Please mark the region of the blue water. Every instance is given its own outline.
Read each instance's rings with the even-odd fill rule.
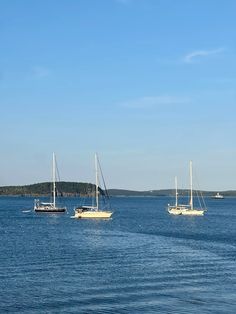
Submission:
[[[112,204],[115,210],[112,220],[78,220],[69,218],[73,212],[73,207],[79,203],[77,198],[62,199],[69,209],[67,214],[52,215],[48,214],[37,214],[29,210],[33,204],[33,198],[0,197],[0,313],[135,313],[236,313],[236,199],[228,198],[221,200],[207,199],[208,211],[204,217],[169,216],[165,210],[166,205],[170,200],[166,198],[112,198]]]

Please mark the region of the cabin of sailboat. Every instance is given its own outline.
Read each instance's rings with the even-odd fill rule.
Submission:
[[[38,199],[35,199],[34,202],[34,210],[35,212],[46,213],[62,213],[66,211],[66,207],[61,207],[56,205],[56,193],[57,195],[56,188],[56,158],[54,153],[53,152],[52,169],[52,187],[53,185],[52,192],[52,202],[42,202]]]
[[[112,214],[112,212],[110,209],[109,197],[106,188],[100,165],[97,154],[95,154],[95,177],[96,181],[95,190],[95,205],[85,205],[77,207],[74,211],[75,211],[74,218],[89,218],[106,219],[110,218]],[[106,208],[102,207],[100,200],[102,192],[102,191],[99,187],[99,172],[101,175],[103,180],[104,186],[104,191],[106,192],[103,193],[106,200],[106,204],[109,209],[107,210]]]

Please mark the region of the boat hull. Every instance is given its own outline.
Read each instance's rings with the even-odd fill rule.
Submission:
[[[171,205],[169,207],[168,205],[168,210],[169,214],[176,215],[181,215],[183,211],[187,211],[188,209],[189,208],[185,205],[179,205],[175,206]]]
[[[66,208],[34,208],[34,211],[40,213],[64,213],[66,210]]]
[[[192,209],[194,210],[189,209],[191,210],[182,211],[181,215],[182,213],[182,215],[191,216],[203,216],[204,214],[204,210],[196,210]]]
[[[194,216],[203,216],[204,214],[204,210],[198,209],[193,209],[187,208],[183,206],[181,206],[176,207],[169,207],[168,210],[169,214],[175,215],[179,215]]]
[[[112,213],[113,212],[103,211],[87,211],[83,212],[75,212],[74,218],[78,218],[93,219],[109,219],[111,217]]]
[[[176,215],[181,215],[181,210],[172,208],[173,209],[168,209],[169,214]]]

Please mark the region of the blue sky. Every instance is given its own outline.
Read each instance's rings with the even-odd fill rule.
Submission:
[[[191,158],[201,188],[209,190],[236,189],[236,125],[236,1],[232,0],[67,0],[46,0],[36,1],[0,0],[0,108],[1,124],[0,185],[22,184],[49,181],[52,152],[56,153],[62,179],[66,181],[93,181],[93,157],[96,150],[99,155],[108,187],[143,190],[173,187],[174,178],[177,174],[180,187],[188,187],[188,163]]]

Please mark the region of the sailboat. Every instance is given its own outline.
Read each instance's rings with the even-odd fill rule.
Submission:
[[[54,213],[62,213],[66,211],[66,207],[58,207],[56,204],[56,160],[55,153],[53,153],[52,168],[52,182],[53,188],[52,190],[53,198],[52,202],[42,202],[38,199],[35,199],[34,202],[34,210],[35,212]]]
[[[203,216],[205,211],[204,209],[194,207],[193,200],[193,184],[192,165],[192,161],[190,161],[190,199],[189,204],[183,205],[178,205],[178,200],[177,183],[177,179],[176,182],[176,204],[171,206],[172,205],[168,205],[168,212],[171,214],[176,215],[180,215],[199,216]]]
[[[97,154],[95,154],[95,176],[96,180],[95,193],[95,206],[86,205],[75,208],[75,213],[73,218],[89,218],[106,219],[110,218],[112,214],[112,211],[108,210],[102,209],[99,200],[100,196],[99,187],[99,169],[101,173],[101,169]]]

